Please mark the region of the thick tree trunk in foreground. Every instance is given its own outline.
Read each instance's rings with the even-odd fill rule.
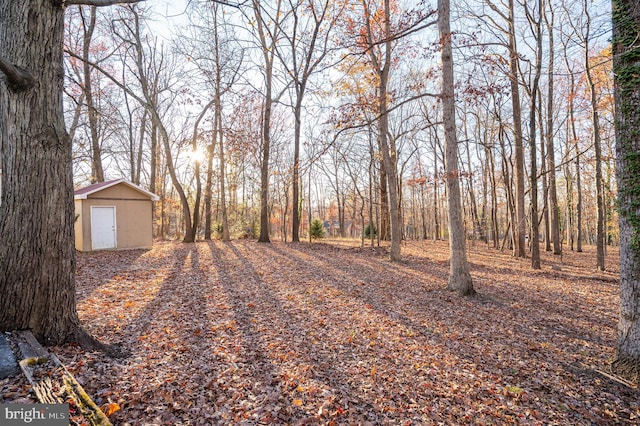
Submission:
[[[618,330],[618,354],[613,366],[617,373],[636,381],[640,372],[640,140],[637,135],[640,130],[640,67],[638,63],[640,43],[637,36],[640,31],[640,8],[636,0],[613,0],[613,68],[615,79],[615,107],[616,146],[620,218],[620,314]]]
[[[2,195],[0,207],[0,234],[3,240],[0,249],[0,330],[31,329],[39,340],[47,344],[58,344],[78,337],[80,328],[75,305],[75,253],[73,235],[74,213],[71,150],[71,142],[65,128],[62,105],[63,81],[62,49],[63,43],[63,9],[50,0],[0,1],[0,69],[5,75],[0,80],[0,146],[2,166]]]
[[[459,180],[457,138],[456,134],[455,117],[454,82],[451,37],[449,18],[450,13],[449,0],[438,0],[438,26],[442,48],[441,54],[442,60],[442,94],[445,140],[445,175],[447,187],[448,210],[449,218],[450,266],[448,288],[457,292],[461,295],[471,295],[475,294],[468,266],[465,248],[465,231],[463,222]]]

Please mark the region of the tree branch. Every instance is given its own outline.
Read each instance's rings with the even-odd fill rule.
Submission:
[[[27,89],[34,85],[34,80],[31,74],[27,71],[14,65],[8,60],[1,56],[0,57],[0,70],[6,77],[10,88],[15,91],[21,91]]]
[[[217,3],[221,5],[226,6],[233,7],[239,9],[247,3],[247,0],[240,2],[236,3],[232,3],[224,0],[210,0],[214,3]]]
[[[129,4],[138,3],[146,0],[62,0],[62,3],[67,6],[72,5],[83,5],[100,7],[105,6],[109,6],[119,4]]]

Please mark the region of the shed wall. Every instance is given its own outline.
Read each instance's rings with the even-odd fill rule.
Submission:
[[[82,213],[82,200],[74,200],[75,210],[75,215],[77,218],[74,223],[75,239],[75,249],[82,251],[87,251],[83,245],[83,227],[84,217]]]
[[[151,248],[153,243],[152,202],[149,198],[137,191],[124,185],[116,185],[109,188],[89,195],[87,199],[81,200],[76,200],[76,214],[81,213],[75,225],[76,233],[75,238],[76,250],[87,251],[92,251],[91,230],[91,206],[116,206],[116,244],[118,249]]]

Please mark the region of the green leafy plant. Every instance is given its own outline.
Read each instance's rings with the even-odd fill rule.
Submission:
[[[368,224],[365,228],[364,230],[365,236],[365,238],[370,238],[371,236],[371,225]],[[377,236],[377,229],[374,224],[373,229],[373,235],[376,236]]]
[[[324,226],[322,221],[318,219],[312,220],[310,232],[312,238],[316,239],[320,239],[324,237],[325,232],[324,230]]]

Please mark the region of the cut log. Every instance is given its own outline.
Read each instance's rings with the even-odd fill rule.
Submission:
[[[39,401],[44,404],[57,404],[68,403],[72,422],[94,426],[111,426],[110,421],[56,356],[50,353],[40,345],[31,333],[27,331],[22,331],[17,339],[18,345],[23,355],[28,354],[33,355],[19,361],[20,367],[32,386]]]

